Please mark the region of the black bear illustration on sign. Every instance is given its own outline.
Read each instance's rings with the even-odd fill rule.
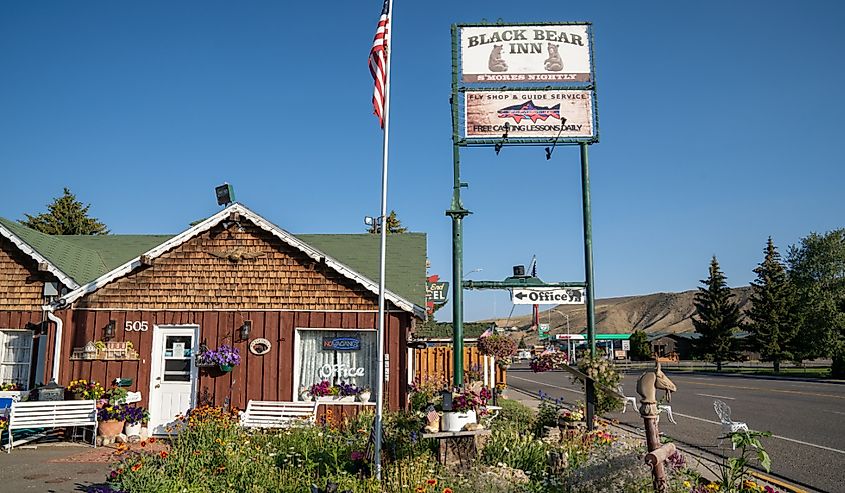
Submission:
[[[488,59],[488,67],[491,72],[505,72],[508,70],[508,66],[502,57],[502,45],[494,45],[490,55]]]
[[[563,68],[563,62],[558,50],[558,45],[550,43],[549,42],[548,47],[549,57],[545,61],[544,66],[545,70],[550,71],[561,71]]]

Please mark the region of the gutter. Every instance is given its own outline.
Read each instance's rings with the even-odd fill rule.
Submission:
[[[63,329],[63,321],[53,313],[54,307],[50,305],[46,305],[42,307],[42,309],[49,320],[56,323],[55,339],[53,357],[52,375],[51,382],[58,383],[59,373],[61,350],[61,344]]]

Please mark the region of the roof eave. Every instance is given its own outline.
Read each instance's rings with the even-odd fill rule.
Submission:
[[[31,246],[0,223],[0,234],[5,237],[21,250],[25,254],[40,264],[44,263],[47,267],[47,271],[54,275],[57,279],[70,289],[75,289],[79,287],[79,284]]]
[[[284,242],[301,251],[316,261],[321,261],[344,276],[359,283],[374,294],[379,294],[378,284],[335,259],[303,242],[290,233],[278,227],[239,203],[234,203],[219,212],[165,242],[92,281],[73,290],[58,301],[62,304],[69,304],[115,280],[128,274],[141,265],[141,257],[145,256],[153,259],[180,245],[186,241],[210,229],[226,219],[233,212],[238,212],[257,226],[269,232]],[[404,311],[410,312],[420,319],[425,318],[425,309],[390,291],[385,290],[385,298]]]

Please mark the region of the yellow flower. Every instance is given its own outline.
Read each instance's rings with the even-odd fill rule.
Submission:
[[[683,484],[683,487],[687,488],[691,488],[692,485],[691,485],[690,481],[685,481],[681,484]]]
[[[705,487],[708,489],[712,491],[719,491],[720,489],[720,485],[716,483],[712,482]]]

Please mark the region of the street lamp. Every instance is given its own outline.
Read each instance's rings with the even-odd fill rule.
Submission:
[[[477,269],[470,270],[470,271],[463,274],[463,276],[464,278],[471,274],[483,271],[483,268],[475,268]]]

